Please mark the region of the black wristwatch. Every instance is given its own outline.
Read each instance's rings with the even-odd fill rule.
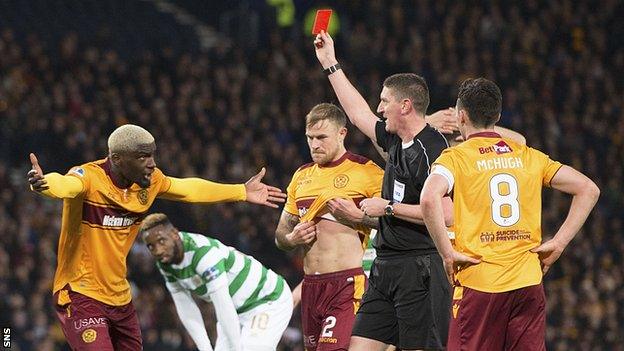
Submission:
[[[393,207],[394,201],[390,201],[384,208],[384,215],[387,216],[394,216],[394,209]]]
[[[326,75],[330,75],[341,69],[341,67],[339,63],[335,63],[337,64],[331,66],[326,69],[323,70],[323,71]]]

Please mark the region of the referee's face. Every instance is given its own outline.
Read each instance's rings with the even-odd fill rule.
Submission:
[[[340,127],[328,120],[321,120],[311,126],[306,126],[306,135],[312,159],[317,164],[324,165],[340,158],[345,153],[344,141],[347,131],[345,127]]]
[[[382,115],[386,122],[386,131],[390,133],[397,133],[397,120],[401,114],[401,101],[395,98],[392,89],[384,86],[380,95],[380,102],[377,109],[377,112]]]

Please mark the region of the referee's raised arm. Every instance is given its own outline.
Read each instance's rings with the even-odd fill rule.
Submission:
[[[333,38],[327,33],[323,31],[316,36],[315,43],[316,55],[323,68],[323,70],[327,75],[334,91],[337,96],[340,103],[349,119],[359,130],[376,143],[375,128],[375,124],[379,119],[375,113],[371,110],[367,102],[347,78],[336,59]]]

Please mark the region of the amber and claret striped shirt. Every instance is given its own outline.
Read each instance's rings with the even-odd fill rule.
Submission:
[[[384,171],[372,161],[364,157],[347,151],[341,158],[323,166],[313,163],[309,163],[302,166],[295,172],[287,189],[288,198],[284,208],[286,212],[299,217],[302,221],[311,220],[316,217],[329,218],[330,214],[326,205],[328,201],[334,198],[351,198],[358,207],[361,200],[381,195],[381,188]],[[371,228],[359,225],[353,228],[363,236],[362,245],[363,251],[367,246]]]
[[[246,200],[246,194],[244,184],[220,184],[197,178],[175,178],[164,175],[157,167],[153,172],[150,187],[142,188],[136,184],[126,189],[119,188],[112,182],[110,170],[111,164],[107,158],[74,167],[64,176],[57,173],[51,173],[44,175],[50,189],[42,192],[46,196],[63,199],[62,224],[58,249],[58,262],[54,280],[53,293],[59,292],[58,304],[63,305],[70,302],[67,292],[63,288],[68,284],[72,290],[109,305],[118,306],[128,304],[131,300],[130,286],[126,278],[127,271],[126,259],[130,249],[135,240],[142,220],[157,197],[177,201],[205,203]]]

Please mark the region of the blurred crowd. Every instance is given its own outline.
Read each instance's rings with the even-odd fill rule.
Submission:
[[[106,157],[106,138],[118,124],[136,123],[150,130],[157,140],[157,163],[164,173],[173,176],[199,176],[222,182],[243,182],[265,165],[268,171],[265,181],[285,189],[298,166],[310,161],[304,134],[304,116],[318,102],[337,101],[315,57],[311,37],[297,24],[280,28],[271,16],[262,19],[266,40],[250,51],[240,42],[224,42],[206,53],[184,53],[166,46],[132,55],[122,55],[103,41],[84,40],[85,33],[66,32],[58,42],[44,41],[41,34],[0,26],[0,256],[0,327],[11,327],[14,350],[65,350],[62,333],[51,306],[51,289],[56,260],[56,247],[60,228],[61,204],[27,191],[28,152],[36,152],[44,172],[66,172],[71,166]],[[331,3],[341,18],[340,31],[335,36],[338,59],[353,82],[375,109],[383,79],[389,74],[410,71],[426,77],[433,101],[428,112],[454,105],[458,83],[466,77],[484,76],[497,82],[503,91],[503,114],[501,124],[525,135],[527,143],[584,172],[602,188],[602,198],[581,232],[545,278],[547,298],[547,345],[549,350],[624,350],[624,338],[619,330],[624,321],[624,242],[619,235],[623,230],[624,172],[624,6],[621,1],[559,1],[492,2],[344,0]],[[275,249],[273,238],[280,211],[242,204],[188,205],[158,200],[153,210],[167,212],[180,229],[207,234],[254,256],[283,276],[293,288],[302,277],[300,257],[297,252],[285,253]],[[181,325],[153,261],[143,244],[137,241],[127,261],[146,350],[194,350],[193,343]],[[567,214],[569,197],[546,189],[543,199],[543,236],[552,236]],[[347,148],[381,162],[368,140],[351,126]],[[279,347],[286,350],[302,350],[299,317],[297,312]],[[209,304],[201,304],[210,333],[214,338],[214,319]]]

